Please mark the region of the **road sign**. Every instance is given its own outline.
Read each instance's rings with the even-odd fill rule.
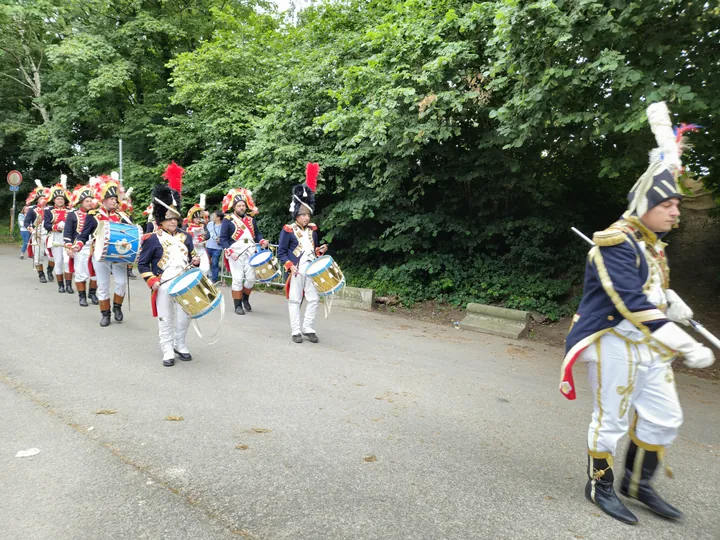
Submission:
[[[13,170],[8,173],[7,177],[7,181],[10,186],[18,186],[21,184],[22,180],[22,176],[20,172],[16,170]]]
[[[18,192],[19,190],[19,186],[16,185],[16,186],[11,185],[10,187],[10,191],[13,192]]]

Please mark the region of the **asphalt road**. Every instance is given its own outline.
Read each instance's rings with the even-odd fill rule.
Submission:
[[[28,261],[18,261],[15,248],[0,247],[0,408],[0,535],[1,539],[218,539],[243,537],[262,540],[549,539],[720,539],[718,492],[720,444],[718,382],[677,375],[686,421],[668,457],[676,478],[657,478],[658,490],[687,513],[684,523],[667,522],[630,502],[642,523],[632,528],[611,520],[584,499],[586,429],[592,407],[588,389],[581,389],[577,402],[566,401],[557,390],[561,351],[531,342],[520,342],[372,313],[336,309],[316,326],[321,343],[292,344],[285,301],[279,295],[253,294],[253,313],[236,317],[229,306],[219,342],[211,346],[188,334],[194,360],[163,368],[146,287],[141,280],[131,282],[131,307],[123,323],[100,329],[98,307],[79,308],[75,296],[59,295],[55,283],[40,284]],[[33,458],[16,458],[16,452],[33,448],[41,449]],[[586,379],[581,367],[575,381]],[[202,321],[209,331],[214,321]]]

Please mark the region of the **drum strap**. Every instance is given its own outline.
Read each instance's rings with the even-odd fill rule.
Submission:
[[[200,339],[204,342],[209,345],[213,345],[219,340],[219,336],[221,329],[222,323],[224,319],[225,311],[225,302],[223,297],[223,301],[220,304],[220,319],[217,325],[217,327],[214,333],[208,336],[204,336],[199,326],[197,319],[191,319],[193,328]],[[205,337],[212,339],[209,341]]]

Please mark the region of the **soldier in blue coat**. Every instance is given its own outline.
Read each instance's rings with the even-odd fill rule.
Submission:
[[[172,280],[181,275],[189,264],[198,265],[200,261],[196,256],[191,235],[179,229],[179,223],[182,219],[180,205],[180,194],[165,185],[157,185],[153,192],[153,213],[159,228],[144,241],[138,263],[138,270],[152,292],[151,299],[153,315],[158,318],[158,332],[163,366],[170,367],[174,365],[176,354],[182,361],[191,361],[192,357],[186,343],[186,336],[190,323],[190,319],[180,306],[168,293]]]
[[[625,496],[637,499],[656,513],[670,519],[679,519],[683,514],[659,496],[650,483],[668,447],[676,437],[683,418],[675,385],[671,361],[681,355],[686,365],[693,368],[706,368],[714,362],[713,352],[691,337],[679,324],[688,325],[693,312],[669,286],[669,271],[663,238],[677,223],[682,195],[676,180],[680,172],[681,133],[676,138],[665,103],[657,103],[648,107],[648,118],[659,147],[651,153],[650,166],[629,193],[629,208],[620,220],[592,237],[595,245],[588,254],[583,296],[567,339],[566,354],[562,369],[560,390],[569,400],[577,397],[571,369],[576,362],[587,363],[594,410],[588,431],[588,479],[585,495],[606,513],[623,522],[633,524],[638,520],[616,495],[613,485],[613,464],[618,441],[629,431],[630,439],[620,491]]]
[[[311,262],[327,251],[327,245],[320,245],[318,239],[318,227],[310,219],[315,210],[315,193],[319,165],[310,163],[306,171],[306,182],[293,187],[290,211],[295,219],[294,223],[285,225],[281,231],[277,251],[279,261],[289,273],[285,289],[288,302],[292,340],[296,343],[302,343],[304,335],[311,343],[317,343],[319,339],[314,328],[314,322],[319,300],[319,295],[314,282],[307,274],[307,269]],[[308,302],[302,322],[300,310],[303,298]]]

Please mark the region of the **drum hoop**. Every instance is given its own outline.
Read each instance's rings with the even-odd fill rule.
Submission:
[[[202,272],[198,269],[192,269],[184,272],[174,278],[173,279],[168,287],[168,295],[175,297],[180,296],[199,284],[202,278]],[[200,277],[187,286],[183,290],[175,291],[171,292],[172,288],[181,278],[185,278],[188,274],[199,274]]]
[[[334,287],[330,290],[325,292],[322,292],[318,290],[318,295],[323,297],[331,295],[338,291],[341,287],[345,286],[345,279],[343,275],[343,279]]]
[[[256,267],[269,262],[274,258],[274,256],[271,250],[267,249],[261,249],[254,254],[248,259],[248,263],[249,263],[251,267]],[[264,254],[265,253],[270,253],[271,255],[272,256],[262,262],[255,265],[253,265],[252,260],[260,255]]]
[[[197,319],[202,317],[206,315],[218,307],[219,303],[224,300],[222,294],[218,294],[214,300],[202,311],[194,315],[190,316],[191,319]]]
[[[306,276],[312,277],[316,276],[328,270],[332,265],[334,261],[332,257],[328,255],[324,255],[319,257],[310,263],[311,264],[315,263],[318,261],[325,259],[329,261],[329,264],[323,267],[319,270],[313,273],[308,272]]]

